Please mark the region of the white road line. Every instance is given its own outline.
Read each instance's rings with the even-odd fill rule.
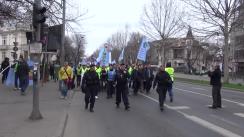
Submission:
[[[244,113],[234,113],[234,115],[244,118]]]
[[[190,87],[193,89],[199,90],[208,91],[208,90],[201,88]]]
[[[241,137],[241,136],[232,132],[228,130],[218,126],[207,121],[195,116],[186,114],[187,113],[182,112],[178,110],[174,110],[181,114],[186,118],[198,124],[215,132],[216,132],[221,135],[225,137]],[[146,95],[142,94],[141,95],[155,102],[159,103],[158,100],[155,99]],[[171,108],[167,105],[165,105],[166,107],[170,109]]]
[[[212,96],[205,94],[195,92],[188,90],[186,90],[178,88],[173,88],[175,89],[183,91],[190,93],[191,93],[204,96],[211,98],[212,98]],[[222,98],[222,100],[227,101],[225,102],[230,102],[238,105],[244,107],[244,103],[242,103],[230,100]]]

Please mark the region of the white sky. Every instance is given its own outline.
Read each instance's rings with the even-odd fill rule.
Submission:
[[[141,26],[140,25],[140,18],[143,12],[143,8],[145,4],[149,2],[151,0],[75,0],[76,6],[79,6],[79,11],[82,12],[88,11],[88,13],[84,18],[86,19],[79,23],[82,24],[82,30],[81,30],[86,36],[87,43],[86,48],[86,55],[90,55],[99,47],[114,33],[115,33],[120,30],[124,30],[125,26],[125,25],[129,25],[129,30],[132,31],[139,31]]]

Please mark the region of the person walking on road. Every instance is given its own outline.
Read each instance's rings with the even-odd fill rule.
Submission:
[[[169,61],[166,65],[165,71],[169,74],[171,79],[171,83],[169,83],[168,88],[169,89],[167,89],[169,94],[170,100],[170,102],[173,102],[173,89],[174,75],[174,69],[175,68],[171,67],[171,63]]]
[[[85,94],[85,109],[88,109],[89,103],[90,105],[89,110],[91,111],[89,112],[94,112],[95,97],[97,93],[97,91],[99,87],[99,77],[95,70],[95,65],[91,65],[89,70],[84,74],[82,81],[82,86],[84,90],[83,91]]]
[[[128,90],[128,72],[125,68],[125,64],[121,64],[119,69],[116,73],[115,79],[116,85],[116,102],[117,108],[119,108],[121,101],[121,95],[125,106],[125,110],[127,110],[128,111],[130,107],[129,105],[128,94],[129,93]]]
[[[8,68],[10,64],[9,63],[9,58],[5,58],[3,62],[1,64],[0,72],[2,72],[2,84],[4,84],[4,83],[7,78],[9,70],[9,68]]]
[[[167,89],[170,83],[171,83],[171,79],[170,76],[165,70],[163,66],[161,66],[159,71],[156,75],[156,76],[154,80],[153,87],[154,90],[157,84],[157,88],[156,90],[159,96],[159,102],[160,110],[163,111],[164,109],[164,103],[167,91]]]
[[[212,96],[213,102],[212,106],[208,107],[214,109],[218,108],[222,108],[221,99],[221,85],[222,87],[221,78],[221,72],[220,67],[218,64],[216,67],[215,65],[215,70],[213,72],[209,72],[210,81],[210,85],[212,85]]]
[[[27,63],[23,58],[21,55],[19,62],[18,68],[16,73],[18,74],[20,83],[21,95],[25,95],[25,92],[29,84],[29,71],[30,71],[29,67]]]
[[[76,78],[77,85],[75,86],[80,87],[81,82],[81,78],[83,70],[83,67],[82,69],[81,64],[79,64],[76,69],[77,75],[77,80]]]
[[[151,69],[149,64],[145,66],[144,72],[144,76],[143,76],[145,81],[144,85],[145,83],[145,89],[147,94],[149,94],[150,90],[152,86],[152,82],[154,77],[153,72],[153,70]]]
[[[65,62],[63,67],[61,67],[61,69],[59,71],[59,76],[61,83],[59,84],[63,85],[61,87],[61,99],[66,99],[67,97],[68,88],[69,89],[71,89],[71,87],[73,76],[73,72],[72,68],[68,65],[68,62]]]
[[[116,73],[114,69],[113,70],[112,66],[110,66],[110,71],[109,69],[107,76],[108,74],[107,79],[107,96],[108,100],[110,97],[111,99],[114,92],[114,85]]]

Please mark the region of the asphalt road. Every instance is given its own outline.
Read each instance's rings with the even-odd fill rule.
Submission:
[[[123,107],[117,109],[115,106],[115,99],[106,99],[106,93],[99,93],[99,98],[96,102],[94,110],[96,111],[92,113],[84,109],[84,95],[80,92],[75,93],[69,112],[68,120],[64,136],[67,137],[223,137],[221,136],[230,137],[239,137],[244,136],[244,93],[228,90],[222,90],[222,100],[223,108],[215,110],[209,109],[208,106],[212,104],[211,91],[211,87],[176,82],[174,85],[174,89],[175,99],[173,103],[169,103],[169,97],[166,101],[166,109],[162,112],[159,110],[158,97],[155,91],[152,91],[150,95],[141,94],[137,96],[131,95],[129,98],[131,106],[131,111],[125,111]]]

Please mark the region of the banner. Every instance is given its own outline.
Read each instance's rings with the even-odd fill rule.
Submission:
[[[147,40],[145,39],[147,38],[143,38],[141,43],[140,48],[138,52],[137,59],[141,60],[145,62],[146,60],[147,51],[151,48],[150,47]]]
[[[124,56],[124,47],[123,50],[122,50],[118,60],[120,62],[123,60]]]

